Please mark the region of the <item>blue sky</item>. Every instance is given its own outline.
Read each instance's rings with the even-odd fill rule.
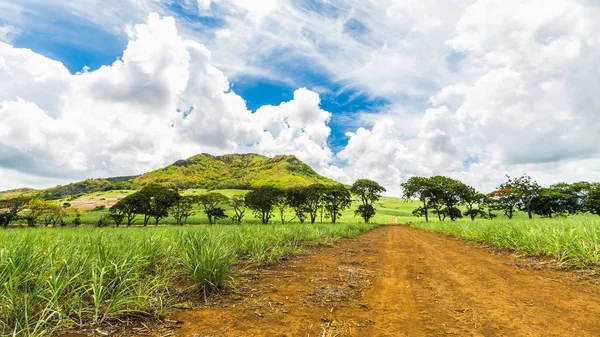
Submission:
[[[260,107],[266,105],[278,105],[293,98],[294,91],[298,88],[321,89],[322,108],[333,114],[330,124],[332,131],[328,144],[335,153],[341,150],[347,142],[346,132],[353,131],[362,126],[369,127],[370,123],[365,122],[357,118],[357,113],[375,113],[390,103],[387,99],[367,94],[360,90],[348,88],[342,83],[336,82],[325,69],[304,66],[310,61],[285,55],[285,49],[270,56],[274,60],[264,63],[276,70],[285,72],[291,82],[274,81],[260,76],[255,77],[242,74],[228,78],[233,90],[245,99],[248,109],[255,111]],[[121,56],[127,44],[126,35],[121,31],[107,32],[105,28],[81,16],[74,15],[55,6],[42,5],[34,10],[24,12],[23,25],[18,27],[20,34],[11,42],[15,47],[26,48],[52,59],[60,61],[74,74],[87,67],[92,71],[104,65],[110,65]],[[227,24],[219,15],[219,6],[212,4],[212,15],[202,15],[198,13],[198,6],[193,3],[187,4],[183,1],[175,1],[162,5],[165,12],[175,16],[179,25],[186,25],[199,34],[191,37],[201,43],[209,42],[202,39],[210,32],[223,27]],[[335,17],[341,14],[337,7],[312,0],[305,0],[296,5],[314,12],[325,11],[328,16]],[[359,20],[353,19],[344,24],[344,30],[353,36],[360,39],[367,29]]]
[[[411,175],[446,174],[488,190],[507,173],[517,175],[527,172],[544,183],[579,180],[600,180],[596,168],[600,163],[598,102],[600,44],[597,37],[600,2],[573,0],[457,0],[452,2],[356,0],[94,0],[90,1],[0,0],[0,175],[11,177],[0,182],[0,188],[27,186],[41,187],[88,177],[137,174],[196,153],[258,152],[267,155],[293,153],[322,174],[344,182],[363,177],[375,179],[393,191]],[[493,26],[481,18],[495,17]],[[65,69],[40,56],[61,62]],[[126,51],[129,56],[112,66]],[[73,76],[87,67],[90,73]]]

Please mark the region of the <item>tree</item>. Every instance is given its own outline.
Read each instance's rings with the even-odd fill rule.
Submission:
[[[28,227],[35,227],[37,221],[40,216],[46,212],[51,205],[48,201],[42,199],[36,198],[32,198],[28,203],[23,212],[22,218],[26,220]]]
[[[275,204],[275,206],[279,211],[281,221],[281,225],[286,223],[285,212],[288,207],[287,199],[285,193],[282,193],[278,198]],[[291,221],[294,219],[292,218],[293,219],[289,221]]]
[[[246,208],[245,195],[233,195],[230,200],[229,204],[233,209],[236,215],[231,218],[239,225],[241,225],[243,217],[245,216]]]
[[[325,190],[323,198],[323,204],[325,208],[329,214],[331,218],[331,222],[335,224],[338,218],[342,216],[341,212],[351,206],[352,200],[350,191],[343,185],[339,184],[339,185],[328,186]],[[373,217],[371,215],[369,218]]]
[[[269,186],[263,186],[255,189],[247,194],[245,199],[247,207],[253,210],[257,218],[259,218],[263,224],[267,224],[273,216],[273,209],[280,199],[284,196],[284,192],[277,188]]]
[[[592,183],[581,181],[583,182],[576,182],[571,184],[563,183],[559,183],[549,186],[553,189],[559,192],[567,197],[567,198],[560,202],[564,205],[562,205],[565,209],[568,214],[577,214],[582,213],[586,211],[584,204],[587,197],[589,191],[592,186]]]
[[[568,203],[570,198],[568,195],[564,194],[557,188],[542,188],[538,196],[532,200],[530,208],[533,213],[543,217],[551,218],[555,215],[565,215],[568,211]]]
[[[587,211],[593,214],[600,215],[600,183],[596,183],[591,185],[588,191],[588,194],[584,202],[584,206]]]
[[[487,210],[486,213],[486,217],[491,220],[492,220],[498,216],[494,213],[494,211],[503,209],[502,208],[502,206],[497,203],[496,200],[488,195],[484,195],[482,202],[482,208]]]
[[[360,215],[364,220],[367,224],[371,218],[375,215],[375,210],[373,206],[374,203],[381,198],[381,193],[385,192],[386,189],[374,181],[366,179],[360,179],[355,182],[351,188],[351,192],[355,195],[360,198],[363,208],[359,207],[355,213]]]
[[[320,209],[322,209],[322,199],[325,192],[326,186],[322,184],[313,184],[305,188],[306,200],[306,212],[308,212],[310,218],[311,224],[315,224]]]
[[[161,218],[167,217],[169,208],[181,197],[176,190],[157,184],[149,184],[144,187],[139,192],[142,198],[140,205],[143,211],[145,217],[144,222],[144,226],[146,226],[150,217],[155,219],[155,225],[158,225]]]
[[[64,208],[58,204],[50,202],[47,205],[46,211],[43,214],[44,225],[47,227],[51,224],[55,226],[63,221],[62,220],[66,213]]]
[[[407,200],[415,198],[422,202],[423,206],[416,209],[413,213],[418,216],[424,216],[427,222],[429,219],[429,207],[432,197],[432,192],[431,188],[430,179],[422,177],[416,177],[416,176],[408,179],[405,183],[401,184],[403,191],[403,198]]]
[[[505,184],[501,184],[498,189],[492,192],[488,195],[493,201],[496,208],[503,211],[506,216],[510,219],[512,219],[514,215],[514,211],[520,199],[520,195],[518,191],[512,187]]]
[[[448,216],[452,220],[462,217],[462,212],[458,207],[462,200],[462,196],[468,194],[468,186],[457,180],[443,176],[435,176],[428,179],[427,188],[430,208],[431,206],[437,215],[439,220],[444,221]]]
[[[115,207],[111,207],[109,210],[108,219],[114,222],[116,227],[119,227],[123,222],[126,216],[125,212],[121,208]]]
[[[295,215],[302,224],[304,223],[310,211],[308,203],[308,189],[305,187],[298,187],[289,189],[286,193],[286,197],[287,203],[294,211]]]
[[[215,210],[219,207],[220,204],[226,203],[230,200],[224,194],[218,193],[213,192],[205,194],[196,197],[196,202],[201,205],[204,209],[204,211],[208,218],[210,225],[214,224],[213,218],[215,214]]]
[[[193,210],[193,206],[196,202],[195,198],[191,196],[182,196],[170,207],[169,212],[172,216],[176,219],[177,225],[183,226],[186,223],[189,216],[193,215],[192,208]]]
[[[508,180],[507,184],[512,187],[518,192],[519,196],[519,204],[522,210],[527,211],[529,219],[532,219],[531,203],[534,198],[538,197],[541,190],[541,186],[537,184],[537,182],[531,179],[531,177],[525,174],[523,176],[513,179],[512,179],[507,175]]]
[[[470,217],[473,222],[477,216],[484,217],[487,215],[484,209],[485,205],[486,196],[476,191],[476,189],[470,186],[466,185],[460,189],[459,194],[462,204],[464,204],[466,209],[464,215]]]
[[[73,216],[73,220],[72,222],[74,226],[78,226],[81,225],[82,221],[81,220],[81,216],[83,212],[79,209],[73,209],[68,213]]]
[[[218,207],[214,209],[213,209],[211,213],[211,215],[213,219],[213,223],[216,224],[219,219],[224,219],[229,217],[225,214],[224,208]]]
[[[366,219],[370,219],[377,213],[372,205],[359,205],[357,209],[355,211],[355,216],[361,216],[367,222],[368,220]]]
[[[108,210],[111,212],[116,213],[120,213],[124,214],[128,227],[132,225],[135,221],[136,216],[144,211],[143,208],[144,199],[142,195],[138,192],[127,196],[120,200]]]
[[[96,227],[106,227],[108,226],[111,219],[110,218],[109,214],[104,214],[97,220]]]
[[[25,208],[31,199],[30,197],[20,197],[7,200],[0,200],[0,225],[5,228],[18,218],[18,214]]]

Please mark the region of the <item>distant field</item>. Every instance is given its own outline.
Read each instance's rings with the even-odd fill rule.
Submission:
[[[95,224],[101,216],[108,212],[108,208],[124,197],[135,192],[128,190],[118,190],[102,192],[92,193],[73,199],[69,197],[55,201],[61,204],[67,202],[71,204],[73,208],[84,209],[87,213],[83,214],[81,218],[84,224]],[[400,198],[388,197],[382,197],[376,204],[377,213],[371,222],[379,224],[390,224],[395,216],[397,223],[405,223],[415,219],[411,211],[418,206],[418,202],[412,201],[406,201]],[[360,223],[363,219],[354,216],[354,211],[359,204],[354,204],[351,208],[343,212],[342,216],[339,220],[340,223]],[[202,211],[200,207],[196,205],[194,212],[196,213],[188,219],[188,224],[205,224],[209,221]],[[229,197],[238,194],[246,194],[249,190],[242,190],[227,189],[210,191],[221,193]],[[207,190],[201,189],[187,189],[179,192],[183,195],[199,195],[207,192]],[[250,224],[256,224],[260,223],[248,209],[244,222]],[[176,220],[171,217],[161,220],[160,224],[175,224]],[[228,215],[233,215],[233,210],[227,205],[222,205]],[[289,220],[295,216],[289,209],[286,213],[286,219]],[[92,211],[98,206],[105,206],[107,209],[98,211]],[[274,222],[280,221],[279,213],[273,220]],[[331,221],[324,216],[323,223]],[[221,220],[223,224],[230,222],[230,220]],[[136,223],[141,223],[141,216]],[[299,223],[299,221],[295,220],[290,223]],[[321,222],[319,217],[318,222]]]

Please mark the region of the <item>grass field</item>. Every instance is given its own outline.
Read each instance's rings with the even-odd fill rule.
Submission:
[[[532,256],[549,256],[562,266],[577,268],[596,268],[600,266],[600,217],[593,215],[580,215],[562,218],[550,219],[535,218],[531,220],[526,218],[526,214],[522,213],[515,219],[509,220],[503,217],[493,220],[478,220],[474,221],[463,219],[451,222],[412,220],[413,227],[441,233],[481,243],[493,247],[512,250],[521,255]]]
[[[101,216],[108,213],[108,209],[97,211],[92,210],[97,206],[103,205],[108,208],[122,198],[135,191],[119,190],[115,191],[99,192],[85,195],[71,200],[67,198],[56,201],[61,204],[68,201],[75,208],[82,209],[86,211],[81,217],[82,224],[95,224]],[[398,223],[407,222],[413,220],[412,210],[418,206],[418,202],[412,201],[406,201],[400,198],[388,197],[384,197],[375,205],[377,213],[372,222],[380,224],[387,224],[392,222],[392,218],[396,218]],[[342,213],[342,217],[339,220],[340,223],[359,223],[363,221],[361,217],[354,217],[354,211],[359,205],[354,203],[352,207]],[[188,220],[188,224],[207,224],[208,220],[200,207],[201,206],[195,205],[194,214]],[[236,190],[229,189],[225,190],[216,190],[211,191],[221,193],[229,197],[238,194],[244,194],[248,192],[247,190]],[[254,218],[254,216],[249,209],[244,219],[244,223],[249,224],[260,224],[259,220]],[[208,191],[201,189],[190,189],[179,192],[183,195],[200,195]],[[160,220],[162,224],[176,224],[176,220],[171,217]],[[233,210],[227,205],[222,205],[228,215],[233,215]],[[292,210],[286,211],[286,219],[291,220],[294,216]],[[280,222],[279,212],[275,212],[275,218],[272,219],[273,222]],[[324,214],[323,223],[331,222]],[[231,220],[221,220],[221,224],[231,223]],[[140,225],[142,217],[138,217],[136,224]],[[300,223],[296,219],[290,223]],[[70,223],[71,219],[66,219],[67,223]],[[318,222],[322,222],[319,216]]]
[[[225,226],[134,228],[94,228],[12,229],[0,231],[0,298],[0,335],[23,336],[45,336],[60,328],[94,326],[119,319],[160,316],[181,298],[181,290],[175,285],[189,283],[199,295],[216,292],[233,285],[234,276],[243,268],[279,262],[283,257],[313,245],[329,245],[344,237],[352,237],[371,229],[376,225],[355,224],[345,225],[324,225]]]

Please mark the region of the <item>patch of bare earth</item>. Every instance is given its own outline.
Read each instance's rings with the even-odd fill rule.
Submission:
[[[600,336],[600,285],[594,273],[554,270],[530,259],[521,259],[437,234],[412,229],[406,226],[385,226],[352,240],[344,240],[334,247],[324,249],[245,276],[235,292],[224,296],[211,304],[172,312],[165,323],[143,331],[123,330],[114,335],[166,336],[394,336]]]

